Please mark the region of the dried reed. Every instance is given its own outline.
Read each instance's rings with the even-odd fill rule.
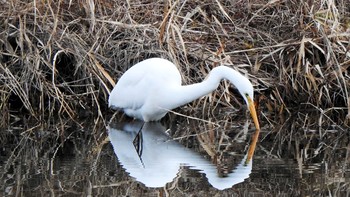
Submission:
[[[89,112],[103,118],[109,92],[122,73],[133,64],[148,57],[158,56],[166,58],[177,64],[182,72],[185,84],[202,81],[211,68],[219,64],[237,65],[243,63],[251,65],[242,67],[232,66],[237,69],[248,74],[255,85],[259,96],[262,100],[260,107],[266,120],[275,121],[271,115],[283,114],[296,109],[313,108],[324,113],[336,124],[349,124],[350,112],[349,78],[350,54],[350,1],[325,0],[311,1],[256,0],[252,1],[197,0],[191,1],[162,0],[154,1],[118,1],[112,0],[46,1],[10,0],[0,2],[0,99],[1,126],[6,126],[11,120],[11,114],[26,114],[39,120],[46,120],[59,114],[73,118],[89,116]],[[211,114],[218,105],[231,106],[232,100],[240,104],[241,100],[219,92],[228,92],[230,86],[226,82],[222,89],[190,105],[192,109],[203,108],[202,114]]]

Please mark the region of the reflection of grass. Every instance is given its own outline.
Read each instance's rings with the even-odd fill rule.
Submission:
[[[124,71],[133,64],[148,57],[159,56],[166,58],[177,64],[182,71],[185,84],[202,81],[211,68],[219,64],[238,65],[245,62],[252,66],[232,66],[237,70],[247,72],[257,89],[261,110],[282,115],[303,103],[303,107],[332,111],[338,116],[327,115],[336,124],[348,124],[350,103],[349,89],[350,85],[349,72],[350,59],[349,46],[350,35],[349,22],[349,0],[340,2],[321,0],[312,4],[299,0],[291,2],[259,0],[234,2],[230,1],[169,1],[129,2],[108,0],[104,1],[65,1],[30,1],[26,2],[11,0],[2,2],[0,22],[0,112],[4,118],[0,119],[0,127],[5,127],[18,112],[25,113],[39,121],[46,120],[57,114],[75,119],[90,116],[90,111],[103,120],[109,91]],[[191,109],[203,109],[203,114],[208,115],[219,106],[230,106],[234,102],[240,102],[240,97],[235,98],[228,94],[229,86],[226,82],[220,89],[204,99],[194,102],[190,105]],[[275,120],[269,116],[264,117],[273,124]]]
[[[177,138],[183,145],[188,146],[206,156],[211,158],[213,163],[218,166],[218,173],[223,166],[226,171],[234,170],[237,163],[237,156],[241,158],[250,150],[249,144],[255,143],[254,140],[257,140],[254,155],[252,159],[253,169],[251,176],[243,185],[233,187],[236,189],[246,188],[252,185],[250,192],[258,190],[258,195],[268,191],[270,195],[284,193],[290,195],[298,194],[302,193],[306,196],[311,195],[322,195],[328,193],[338,196],[348,191],[349,181],[348,174],[348,170],[350,166],[349,159],[350,154],[349,143],[348,130],[336,125],[328,127],[318,127],[317,120],[321,118],[320,114],[309,112],[310,116],[306,116],[300,112],[286,121],[281,125],[270,128],[266,126],[261,130],[259,136],[252,130],[245,131],[247,126],[242,120],[247,120],[243,117],[235,117],[231,116],[235,121],[229,118],[225,120],[219,113],[218,117],[218,126],[198,120],[189,119],[181,120],[176,131],[173,131],[175,137],[182,136],[186,133],[187,138]],[[254,135],[259,137],[254,139]]]

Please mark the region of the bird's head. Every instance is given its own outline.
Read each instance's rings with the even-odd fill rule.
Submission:
[[[252,84],[249,79],[237,71],[229,67],[225,66],[218,66],[213,69],[211,73],[212,73],[211,77],[217,81],[219,81],[223,78],[228,79],[237,89],[244,99],[248,107],[257,130],[260,130],[260,128],[258,120],[254,102],[254,89]]]

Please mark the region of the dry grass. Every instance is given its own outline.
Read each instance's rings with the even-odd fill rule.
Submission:
[[[82,0],[76,1],[63,0],[59,1],[28,1],[10,0],[0,2],[0,112],[3,117],[0,122],[0,126],[6,126],[19,114],[26,114],[40,121],[44,121],[58,115],[74,118],[84,118],[96,113],[95,120],[104,117],[108,95],[115,82],[125,70],[135,63],[148,57],[158,56],[166,58],[177,64],[182,72],[185,84],[202,81],[211,68],[219,64],[237,65],[243,63],[251,65],[234,68],[249,74],[257,89],[263,119],[273,123],[278,123],[274,117],[304,108],[315,109],[331,120],[324,124],[332,123],[347,125],[350,117],[349,73],[350,69],[350,1],[337,0],[301,1],[264,0],[244,1],[197,1],[175,1],[171,0],[145,1]],[[241,102],[233,97],[222,93],[228,91],[229,87],[226,82],[221,90],[191,104],[191,109],[203,108],[202,114],[210,114],[218,105],[231,106],[232,101]]]

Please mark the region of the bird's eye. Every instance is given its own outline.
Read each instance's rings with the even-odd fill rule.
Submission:
[[[247,93],[245,93],[245,96],[248,97],[250,95]]]

